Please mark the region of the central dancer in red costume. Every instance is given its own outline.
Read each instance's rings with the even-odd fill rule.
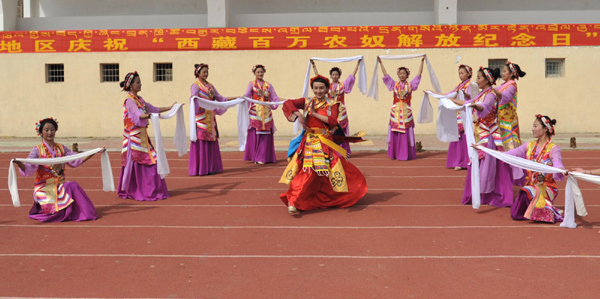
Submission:
[[[282,108],[287,119],[292,123],[297,119],[306,128],[301,144],[288,165],[279,182],[291,185],[289,190],[280,196],[282,200],[288,207],[288,212],[293,214],[307,210],[334,207],[350,207],[360,200],[367,192],[366,180],[360,170],[346,160],[347,152],[334,142],[332,133],[338,124],[339,101],[328,100],[327,94],[330,86],[329,78],[318,75],[310,80],[315,97],[294,99],[286,101]],[[299,111],[304,109],[304,113]]]

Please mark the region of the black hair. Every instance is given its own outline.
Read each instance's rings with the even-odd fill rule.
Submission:
[[[330,69],[329,73],[330,77],[334,71],[337,71],[340,77],[342,74],[342,72],[340,68],[338,67],[332,67],[334,68]]]
[[[41,136],[45,124],[50,123],[55,127],[55,130],[58,130],[58,123],[54,120],[51,118],[47,119],[46,119],[41,122],[39,128],[38,127],[38,132]]]
[[[130,91],[131,84],[134,82],[136,77],[139,77],[139,75],[137,72],[133,74],[133,79],[132,77],[131,82],[129,86],[125,88],[125,84],[126,80],[128,74],[126,75],[124,80],[120,82],[120,87],[124,89],[126,91]]]
[[[401,70],[404,70],[406,73],[408,77],[410,75],[410,71],[407,69],[409,68],[407,68],[403,66],[403,67],[398,68],[397,72],[399,73]]]
[[[262,68],[265,73],[266,71],[265,66],[261,64],[257,64],[254,68],[253,74],[254,72],[255,74],[256,70],[258,70],[260,68]]]
[[[458,68],[460,69],[458,70],[463,69],[468,73],[466,74],[469,74],[468,78],[470,78],[468,79],[472,78],[472,72],[470,75],[469,72],[467,69],[466,65],[462,65]]]
[[[195,64],[194,67],[195,71],[194,74],[195,72],[195,77],[198,78],[199,76],[200,71],[204,68],[208,68],[208,65],[206,64]],[[196,69],[200,66],[202,65],[202,67],[196,71]]]
[[[490,84],[490,85],[494,85],[496,81],[500,76],[500,69],[498,68],[491,69],[489,68],[482,68],[484,69],[479,69],[479,73],[480,71],[482,74]],[[484,70],[488,70],[492,76],[493,77],[493,81],[491,83],[490,81],[487,77],[483,71]]]
[[[325,79],[326,78],[322,78],[318,77],[320,78],[315,78],[311,83],[311,88],[313,88],[314,83],[317,82],[324,83],[327,89],[329,89],[330,85],[330,84],[329,80]]]
[[[524,77],[526,74],[526,72],[522,71],[519,65],[517,64],[513,64],[517,72],[519,77]],[[509,64],[504,65],[508,68],[509,72],[511,72],[511,78],[515,78],[510,69],[510,68]]]
[[[542,117],[547,119],[549,120],[553,130],[553,132],[551,132],[548,129],[546,133],[548,137],[549,137],[555,134],[556,130],[554,128],[557,122],[556,119],[551,119],[549,116],[545,115],[537,115],[536,117],[536,121],[539,121],[547,130],[547,128],[542,121]]]

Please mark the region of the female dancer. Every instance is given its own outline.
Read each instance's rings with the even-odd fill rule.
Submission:
[[[156,152],[147,133],[148,121],[152,113],[158,113],[169,111],[175,103],[169,107],[155,107],[138,95],[142,86],[140,76],[137,72],[128,73],[120,84],[123,91],[128,92],[128,96],[123,105],[124,136],[121,160],[121,168],[117,194],[120,198],[124,198],[134,199],[140,201],[154,201],[168,198],[169,194],[165,180],[161,178],[157,171],[156,158]]]
[[[45,222],[79,221],[96,220],[98,216],[94,206],[85,192],[75,181],[65,181],[65,164],[45,165],[38,165],[14,161],[23,176],[29,176],[36,172],[35,186],[33,195],[35,201],[29,213],[29,218]],[[58,129],[58,121],[52,118],[46,118],[38,121],[36,128],[38,136],[42,136],[42,142],[32,149],[28,157],[29,159],[46,158],[57,158],[76,154],[67,147],[53,140]],[[93,156],[65,163],[71,167],[78,167]]]
[[[469,104],[475,109],[473,118],[475,138],[476,142],[491,149],[503,151],[502,143],[498,129],[497,122],[497,113],[496,98],[492,90],[501,70],[498,69],[480,68],[477,74],[477,84],[481,91],[476,99],[468,101],[452,100],[459,105]],[[511,172],[510,166],[490,156],[480,152],[479,158],[480,168],[480,179],[481,203],[501,207],[511,206],[513,199]],[[471,204],[472,195],[471,190],[471,167],[469,164],[462,201],[463,204]]]
[[[341,69],[337,67],[333,67],[329,72],[331,83],[328,93],[328,95],[331,100],[340,102],[340,110],[338,122],[343,131],[346,136],[349,136],[349,125],[345,103],[345,94],[349,94],[351,92],[356,80],[355,76],[357,72],[362,59],[359,59],[353,73],[349,75],[346,79],[340,83],[339,80],[341,77],[342,73]],[[346,142],[339,145],[346,150],[349,154],[351,153],[350,144]],[[310,61],[313,67],[314,74],[319,75],[315,62],[311,59]]]
[[[377,58],[380,64],[384,76],[383,80],[388,90],[393,91],[394,99],[390,117],[388,139],[388,156],[390,159],[403,160],[403,161],[416,159],[416,152],[414,134],[414,124],[411,104],[412,92],[417,90],[420,82],[425,56],[421,60],[420,68],[417,76],[409,83],[407,81],[411,71],[408,68],[403,66],[397,69],[397,73],[399,80],[398,82],[394,81],[388,74],[380,58]]]
[[[297,118],[305,129],[300,146],[292,158],[281,178],[280,182],[291,185],[286,193],[281,194],[280,198],[288,207],[288,212],[294,214],[306,210],[331,207],[348,207],[353,205],[365,195],[367,191],[366,180],[360,171],[346,160],[347,152],[333,141],[332,133],[338,124],[339,108],[340,103],[328,101],[327,94],[330,84],[329,80],[319,74],[310,81],[315,97],[294,99],[286,101],[282,108],[287,119],[293,123]],[[299,111],[304,109],[304,114]]]
[[[554,174],[550,174],[527,171],[526,181],[525,186],[521,188],[511,208],[511,215],[514,220],[520,220],[529,219],[533,221],[539,221],[553,223],[563,221],[563,211],[552,205],[558,193],[556,182],[563,179],[564,175],[560,173]],[[533,124],[532,130],[533,136],[536,140],[522,145],[517,148],[506,152],[508,154],[551,166],[564,169],[562,161],[560,148],[553,143],[552,137],[555,133],[554,127],[556,120],[537,114]]]
[[[447,159],[447,168],[454,168],[454,170],[460,170],[468,167],[469,158],[468,155],[468,147],[464,133],[464,126],[459,113],[457,111],[457,117],[459,133],[459,140],[455,142],[451,142],[449,145]],[[471,100],[471,88],[472,68],[467,65],[460,65],[458,71],[459,78],[462,82],[449,93],[462,91],[464,94],[465,100]]]
[[[189,165],[188,172],[190,176],[214,174],[223,171],[223,167],[218,140],[219,136],[216,119],[216,115],[221,115],[225,113],[226,109],[207,110],[199,106],[196,100],[190,97],[191,105],[194,105],[195,113],[196,132],[198,140],[191,142],[190,148]],[[196,78],[195,82],[191,86],[191,97],[195,96],[210,101],[225,101],[237,98],[232,96],[228,98],[221,96],[213,85],[207,81],[209,73],[209,68],[207,64],[195,64],[194,74]]]
[[[519,125],[518,126],[517,103],[517,86],[516,82],[520,77],[524,77],[526,73],[522,71],[519,65],[509,62],[503,67],[502,78],[505,82],[498,88],[493,90],[499,100],[498,109],[498,124],[503,144],[504,149],[508,151],[518,147],[521,145]]]
[[[244,161],[251,161],[257,164],[273,163],[276,162],[274,139],[273,135],[275,130],[272,111],[278,108],[277,105],[266,106],[249,103],[250,124],[249,125],[244,156]],[[266,69],[263,65],[257,64],[251,69],[256,78],[254,81],[249,82],[245,96],[261,102],[276,102],[281,100],[276,93],[273,85],[263,79]]]

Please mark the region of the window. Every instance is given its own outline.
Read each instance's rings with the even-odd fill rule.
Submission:
[[[64,65],[62,64],[46,64],[46,83],[55,82],[64,82]]]
[[[499,68],[501,73],[502,73],[503,67],[507,64],[508,60],[506,59],[488,59],[488,68],[492,69]]]
[[[562,59],[546,59],[545,62],[545,75],[547,78],[554,77],[564,77],[564,66],[565,60],[564,58]]]
[[[119,64],[100,64],[101,80],[101,82],[119,82]]]
[[[173,81],[173,74],[172,63],[155,63],[154,66],[154,81]]]

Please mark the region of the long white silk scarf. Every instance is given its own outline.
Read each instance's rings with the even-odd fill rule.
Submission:
[[[348,62],[357,60],[362,59],[359,65],[358,76],[358,87],[362,94],[365,94],[367,91],[367,82],[365,61],[363,55],[358,55],[358,56],[335,58],[327,58],[313,57],[310,59],[314,60],[334,63],[341,62]],[[302,97],[308,97],[310,81],[310,74],[311,64],[309,59],[303,88]],[[293,127],[293,133],[297,134],[302,131],[302,125],[296,120]]]
[[[229,101],[220,102],[216,101],[211,101],[201,98],[197,96],[192,96],[190,99],[190,106],[189,111],[190,121],[189,125],[190,131],[190,140],[193,142],[197,141],[197,137],[196,126],[195,118],[196,118],[194,101],[201,107],[207,110],[224,109],[228,109],[235,106],[240,103],[246,101],[242,98],[239,98]]]
[[[283,105],[286,101],[272,102],[265,102],[259,101],[243,96],[241,97],[245,102],[239,104],[238,109],[238,139],[239,151],[244,151],[245,149],[246,143],[249,124],[249,106],[246,102],[253,103],[259,105],[267,106],[278,105]],[[274,125],[274,132],[276,129]]]
[[[573,172],[569,172],[565,193],[565,204],[564,219],[560,226],[563,227],[574,228],[578,227],[574,220],[575,208],[578,215],[583,217],[588,214],[585,207],[582,194],[577,182],[577,179],[581,179],[592,183],[600,185],[600,176],[579,173]],[[546,173],[561,173],[566,174],[565,170],[532,161],[497,151],[489,149],[483,146],[476,146],[481,150],[490,155],[508,164],[524,169],[537,172]]]
[[[233,100],[221,102],[211,101],[194,96],[189,99],[191,100],[195,100],[199,106],[207,110],[224,109],[228,109],[238,105],[238,137],[239,151],[244,151],[246,142],[247,132],[249,124],[249,107],[246,102],[252,103],[265,106],[278,105],[283,105],[286,101],[272,102],[262,102],[243,96]],[[190,140],[194,142],[197,141],[196,125],[195,120],[195,111],[193,101],[190,108]]]
[[[420,113],[416,121],[420,123],[425,123],[433,121],[433,109],[430,102],[425,95],[421,104]],[[372,98],[378,101],[379,87],[378,70],[380,61],[376,60],[374,69],[370,85],[367,96]],[[441,93],[441,88],[439,82],[432,66],[430,62],[426,56],[425,60],[427,67],[432,86],[435,92]],[[426,54],[415,54],[413,55],[384,55],[378,56],[382,59],[393,60],[412,59],[422,57]]]
[[[336,58],[327,58],[313,57],[310,59],[314,60],[334,63],[355,61],[361,59],[362,59],[359,65],[358,76],[358,87],[362,94],[365,94],[367,91],[367,85],[366,68],[364,58],[362,54],[357,56]],[[305,79],[303,89],[303,94],[302,92],[303,97],[307,97],[309,90],[310,74],[311,64],[309,60]]]
[[[182,104],[175,104],[169,111],[163,114],[155,113],[151,113],[151,120],[154,131],[155,147],[157,154],[157,172],[163,179],[171,172],[167,160],[163,142],[159,119],[170,119],[176,115],[177,117],[176,129],[174,137],[174,145],[177,150],[180,157],[184,155],[187,151],[185,126],[182,107]]]
[[[16,174],[16,170],[12,161],[18,161],[38,165],[45,165],[62,164],[81,159],[102,151],[102,147],[97,149],[91,150],[73,155],[56,158],[37,158],[35,159],[19,158],[11,160],[9,168],[8,179],[8,185],[14,207],[20,207],[20,200],[18,192],[18,188]],[[108,153],[104,152],[101,156],[101,161],[103,185],[103,191],[115,191],[114,180]]]

